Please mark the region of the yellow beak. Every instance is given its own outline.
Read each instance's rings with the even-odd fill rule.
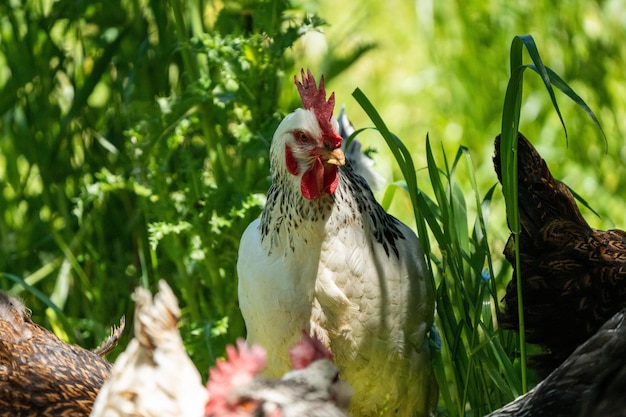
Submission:
[[[341,166],[345,165],[345,157],[344,153],[341,148],[337,148],[332,151],[329,151],[325,149],[320,153],[323,159],[327,163],[336,165]]]

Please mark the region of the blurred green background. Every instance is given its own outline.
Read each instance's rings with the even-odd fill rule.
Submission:
[[[160,277],[172,284],[184,310],[181,328],[187,348],[203,374],[228,343],[246,333],[237,308],[235,267],[239,237],[248,223],[260,213],[269,181],[268,153],[271,136],[281,117],[299,105],[292,76],[303,67],[326,75],[327,89],[334,91],[357,128],[372,125],[351,94],[358,86],[369,98],[388,125],[412,151],[421,189],[430,193],[424,142],[428,133],[437,161],[452,157],[460,146],[467,146],[473,162],[479,195],[483,195],[497,182],[492,166],[493,140],[500,130],[502,106],[509,73],[509,48],[514,35],[532,34],[545,64],[557,72],[594,109],[606,134],[606,142],[593,122],[576,105],[557,92],[568,134],[568,140],[538,76],[527,72],[520,129],[536,145],[555,175],[575,189],[600,215],[582,210],[594,228],[626,227],[626,204],[620,192],[626,182],[622,133],[626,127],[626,93],[625,50],[626,6],[620,1],[527,2],[517,5],[507,1],[296,1],[106,0],[95,1],[9,0],[0,4],[0,287],[24,298],[36,321],[54,329],[63,339],[89,347],[96,346],[123,314],[132,317],[131,291],[139,284],[154,289]],[[500,255],[508,234],[499,187],[494,194],[488,228],[492,257],[503,277],[497,284],[501,290],[509,279]],[[378,134],[369,130],[358,137],[376,160],[375,169],[391,183],[401,178],[398,167]],[[389,211],[414,226],[408,197],[396,192]],[[468,179],[457,176],[461,188],[468,186]],[[128,331],[118,353],[133,332]]]
[[[468,147],[477,166],[479,181],[486,187],[495,181],[491,161],[494,137],[500,130],[500,117],[509,69],[509,48],[514,35],[530,34],[535,38],[545,64],[554,70],[577,91],[599,117],[608,141],[608,148],[591,120],[573,103],[562,94],[556,93],[569,134],[569,147],[557,115],[536,74],[527,74],[520,129],[536,144],[556,176],[578,191],[603,217],[594,224],[604,227],[625,224],[620,193],[626,177],[623,160],[626,156],[622,136],[625,126],[624,107],[624,58],[626,51],[623,42],[626,24],[626,6],[617,1],[551,3],[531,2],[515,5],[505,1],[472,2],[394,1],[382,3],[342,2],[339,9],[330,2],[322,2],[316,11],[330,21],[324,36],[310,35],[318,41],[310,49],[341,53],[342,48],[358,42],[372,42],[377,46],[329,84],[342,102],[346,102],[350,116],[358,126],[368,125],[368,121],[349,96],[357,85],[368,95],[388,124],[413,150],[418,168],[426,165],[423,149],[424,139],[428,132],[434,144],[441,143],[449,153],[461,144]]]

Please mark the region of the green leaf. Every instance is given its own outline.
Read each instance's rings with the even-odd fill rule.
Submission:
[[[420,202],[423,198],[418,191],[418,187],[416,173],[411,154],[404,144],[394,135],[388,129],[382,118],[373,105],[361,90],[358,88],[353,92],[353,96],[369,117],[387,144],[399,166],[406,182],[416,221],[418,233],[424,250],[427,255],[430,251],[429,243],[427,237],[426,220],[433,218],[426,215],[422,216],[419,211]],[[432,270],[429,259],[427,259],[430,269]]]
[[[540,75],[545,86],[548,92],[554,108],[556,111],[563,127],[567,139],[567,130],[562,115],[560,111],[547,69],[544,65],[541,58],[533,37],[530,35],[522,35],[518,37],[526,48],[534,64],[536,72]]]
[[[607,148],[608,150],[608,144],[605,133],[598,119],[595,114],[583,99],[556,73],[548,67],[544,67],[549,77],[550,83],[556,87],[569,97],[573,101],[591,118],[602,134]],[[536,65],[528,65],[529,68],[538,73],[539,71]]]

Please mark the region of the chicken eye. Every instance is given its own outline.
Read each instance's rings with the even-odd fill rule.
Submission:
[[[295,130],[294,135],[297,141],[302,142],[307,142],[309,141],[309,137],[305,132],[301,131],[296,131]]]
[[[258,403],[259,402],[252,399],[250,399],[246,398],[238,404],[239,408],[244,411],[248,413],[250,413],[254,412],[257,407]]]

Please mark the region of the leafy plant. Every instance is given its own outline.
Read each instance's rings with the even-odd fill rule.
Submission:
[[[209,5],[196,1],[149,2],[140,8],[136,2],[116,0],[81,3],[51,2],[48,7],[10,2],[0,5],[2,24],[0,58],[8,69],[1,73],[0,177],[5,178],[0,188],[0,272],[0,288],[22,295],[34,312],[34,320],[53,328],[68,341],[95,347],[122,315],[132,316],[130,293],[138,284],[155,290],[158,279],[166,278],[181,301],[183,315],[181,331],[191,355],[203,374],[218,355],[222,355],[225,344],[245,334],[236,296],[236,264],[238,241],[245,227],[259,214],[269,182],[268,144],[281,116],[283,74],[294,74],[292,45],[307,32],[320,29],[326,22],[297,8],[287,1],[237,1]]]

